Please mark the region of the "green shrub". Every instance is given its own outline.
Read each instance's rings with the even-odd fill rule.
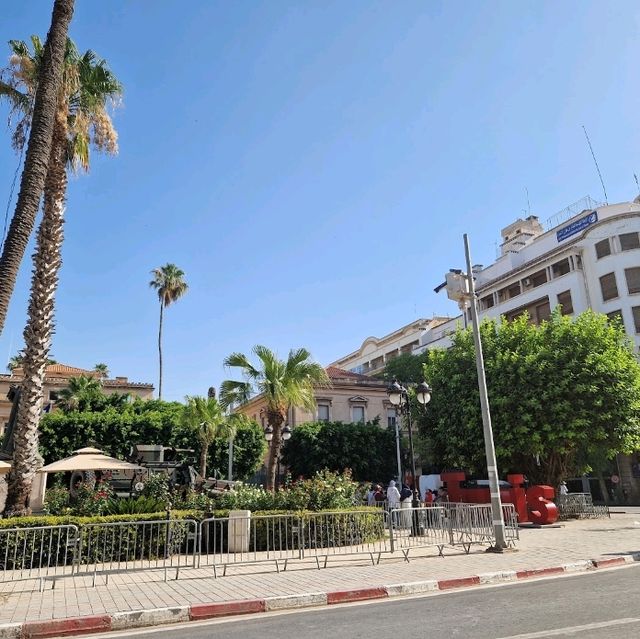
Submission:
[[[68,489],[61,485],[55,485],[45,491],[44,509],[47,514],[56,515],[71,514],[70,501],[70,494]]]
[[[151,473],[144,483],[144,487],[142,494],[164,504],[166,509],[168,504],[170,504],[172,496],[168,474],[161,472],[159,473]]]
[[[115,515],[122,514],[141,514],[153,512],[160,512],[166,504],[152,497],[140,496],[131,498],[110,500],[105,509],[105,514]]]

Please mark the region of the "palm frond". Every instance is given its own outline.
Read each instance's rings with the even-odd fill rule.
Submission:
[[[251,363],[243,353],[236,352],[231,354],[224,359],[223,364],[226,368],[237,368],[241,369],[243,376],[248,379],[255,380],[260,377],[260,373]]]
[[[247,403],[252,398],[253,388],[250,383],[246,382],[231,380],[224,380],[220,386],[219,401],[223,408],[237,407]]]

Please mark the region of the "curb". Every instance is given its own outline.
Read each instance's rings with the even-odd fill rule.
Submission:
[[[64,637],[208,619],[273,611],[308,608],[377,599],[383,599],[439,591],[446,591],[478,585],[505,583],[566,573],[576,573],[616,567],[640,561],[640,553],[615,558],[579,561],[558,566],[516,571],[503,571],[445,580],[429,580],[347,590],[298,594],[258,599],[252,599],[122,612],[101,615],[33,622],[0,624],[0,639],[46,639],[56,637]]]

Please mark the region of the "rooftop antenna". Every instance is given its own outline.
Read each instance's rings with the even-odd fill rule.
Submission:
[[[585,134],[586,139],[594,161],[597,171],[603,189],[605,200],[605,202],[608,206],[608,199],[606,190],[602,175],[598,165],[596,157],[592,146],[586,129],[584,125],[582,125],[583,130]]]
[[[638,189],[638,194],[640,197],[640,185],[639,183],[637,174],[634,173],[634,180],[635,178],[636,185]]]
[[[527,208],[528,216],[532,215],[531,214],[530,201],[529,196],[528,189],[526,186],[525,188],[527,203]]]

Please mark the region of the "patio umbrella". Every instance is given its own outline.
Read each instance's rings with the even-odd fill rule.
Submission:
[[[105,455],[101,450],[91,447],[87,447],[75,451],[74,455],[57,461],[41,468],[39,472],[49,473],[75,471],[114,470],[142,470],[140,466]]]

